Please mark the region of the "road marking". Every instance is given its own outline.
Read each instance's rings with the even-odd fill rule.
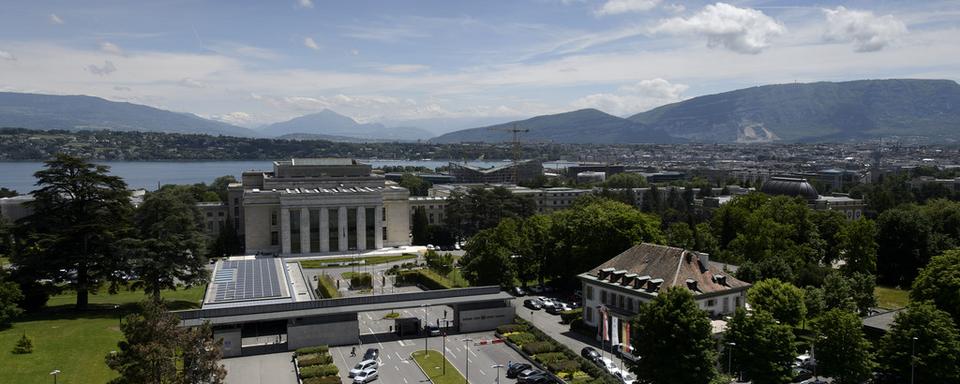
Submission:
[[[392,355],[387,354],[386,357],[387,355],[388,359],[391,359],[392,361]]]
[[[369,320],[373,320],[373,319],[368,312],[366,315]]]
[[[482,375],[486,375],[486,373],[484,371],[480,370],[479,371]]]
[[[455,359],[457,358],[455,354],[448,348],[446,348],[447,353],[448,353]]]
[[[403,376],[403,380],[405,384],[408,384],[408,382],[406,378],[404,377]]]
[[[474,350],[469,350],[468,348],[468,350],[473,356],[478,357],[478,355],[474,352],[472,351]]]

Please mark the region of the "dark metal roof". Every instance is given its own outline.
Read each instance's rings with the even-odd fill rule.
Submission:
[[[773,177],[762,185],[761,192],[772,195],[781,195],[797,197],[801,197],[807,200],[815,200],[819,198],[819,194],[815,188],[804,179],[800,178]]]

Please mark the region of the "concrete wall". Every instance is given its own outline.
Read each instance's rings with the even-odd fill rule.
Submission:
[[[288,349],[293,350],[304,347],[323,345],[337,346],[341,345],[356,344],[359,339],[359,325],[356,314],[352,314],[352,320],[343,321],[343,318],[328,322],[314,321],[311,319],[297,319],[301,321],[291,320],[287,328]]]
[[[241,337],[241,330],[238,326],[237,328],[223,329],[216,329],[213,331],[214,339],[223,339],[223,344],[222,349],[223,357],[230,357],[241,356],[241,348],[242,344]]]
[[[459,322],[459,332],[470,332],[491,330],[501,325],[512,323],[515,313],[513,306],[505,306],[507,307],[490,308],[471,310],[463,310],[458,312]]]
[[[385,194],[383,203],[385,208],[384,229],[386,232],[386,240],[382,243],[387,247],[410,244],[410,204],[406,190],[400,193]]]
[[[258,205],[248,205],[243,208],[244,214],[244,220],[245,248],[247,253],[254,253],[258,251],[267,252],[279,252],[280,249],[279,244],[276,246],[271,246],[270,242],[271,238],[271,231],[275,230],[279,232],[279,226],[275,229],[271,229],[271,211],[278,208],[274,206]]]

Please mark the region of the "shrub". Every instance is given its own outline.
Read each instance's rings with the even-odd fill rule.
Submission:
[[[566,360],[567,356],[562,352],[550,352],[548,353],[542,353],[534,356],[535,359],[544,364],[549,364],[549,363],[561,360]]]
[[[318,281],[318,286],[316,290],[317,295],[323,298],[334,298],[339,297],[339,293],[336,288],[336,284],[330,276],[326,275],[321,275]]]
[[[392,312],[388,313],[382,318],[387,319],[395,319],[400,317],[400,313],[398,312]]]
[[[562,324],[570,324],[574,320],[578,318],[582,318],[583,308],[578,308],[568,311],[564,311],[560,313],[561,321]]]
[[[32,353],[33,347],[32,340],[24,333],[18,341],[12,351],[12,353],[17,354],[27,354]]]
[[[558,360],[548,363],[547,362],[547,367],[553,372],[574,372],[578,371],[580,367],[579,363],[573,360]]]
[[[302,367],[317,365],[323,365],[332,364],[333,360],[332,356],[328,354],[312,354],[301,357],[298,356],[298,365]]]
[[[297,356],[313,354],[328,354],[329,347],[326,345],[318,345],[320,346],[306,347],[297,349],[295,352]]]
[[[357,273],[351,276],[350,281],[350,285],[352,289],[367,288],[372,287],[372,277],[369,273],[361,272],[362,273]]]
[[[401,284],[419,284],[429,290],[451,289],[453,286],[447,279],[429,270],[400,271],[397,276],[397,282]]]
[[[526,332],[530,328],[526,325],[516,324],[506,324],[497,327],[497,332],[501,334],[516,332]]]
[[[534,355],[544,353],[553,352],[557,350],[557,347],[553,343],[545,341],[534,341],[526,344],[522,346],[523,351],[530,355]]]
[[[323,377],[315,377],[309,378],[302,380],[302,384],[341,384],[341,380],[339,376],[327,376]]]
[[[301,367],[300,372],[300,377],[305,379],[308,378],[316,377],[333,376],[338,374],[339,372],[338,368],[332,364],[328,364],[324,365],[318,365],[303,367]]]
[[[522,347],[524,345],[532,342],[536,342],[537,338],[532,334],[524,332],[517,332],[519,333],[514,333],[507,336],[507,340],[508,340],[512,343]]]

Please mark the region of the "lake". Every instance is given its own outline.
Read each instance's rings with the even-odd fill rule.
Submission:
[[[217,177],[225,175],[233,175],[239,179],[241,172],[248,170],[272,170],[272,161],[264,160],[251,160],[249,161],[105,161],[96,163],[111,166],[111,173],[123,177],[131,189],[143,188],[150,190],[156,189],[159,184],[191,184],[201,182],[210,183]],[[22,194],[33,190],[35,181],[33,174],[42,168],[43,162],[0,162],[0,187],[16,190]],[[389,166],[423,166],[431,169],[448,165],[448,160],[404,160],[362,159],[358,160],[376,167]],[[469,161],[469,166],[488,167],[509,164],[509,160],[501,161]],[[545,164],[545,167],[552,169],[556,167]]]

